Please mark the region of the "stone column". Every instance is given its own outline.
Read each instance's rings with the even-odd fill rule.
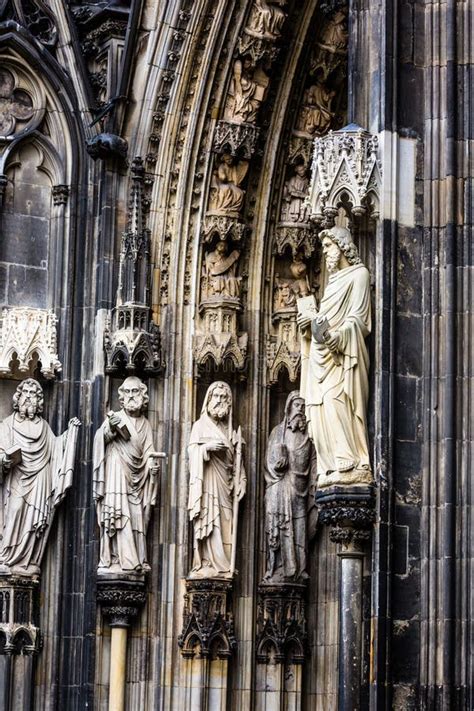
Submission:
[[[257,696],[256,705],[257,711],[277,711],[281,709],[300,711],[302,702],[301,693],[301,685],[302,669],[307,650],[306,601],[306,583],[262,583],[259,587],[258,630],[256,643],[257,669]]]
[[[371,530],[374,519],[374,486],[334,486],[317,491],[316,498],[320,514],[320,522],[331,527],[330,538],[340,546],[339,555],[339,638],[338,667],[339,671],[338,690],[338,711],[357,711],[365,707],[364,698],[364,691],[368,686],[364,649],[364,560],[371,538]]]
[[[38,601],[39,580],[13,575],[0,577],[0,711],[30,711],[32,704],[32,696],[34,660],[40,649],[40,633],[36,624]]]
[[[182,655],[189,660],[186,683],[189,692],[187,708],[191,711],[225,711],[228,688],[228,671],[229,661],[237,645],[235,637],[231,601],[232,581],[223,579],[187,579],[186,588],[183,630],[178,640]]]
[[[127,643],[127,632],[146,600],[145,580],[143,576],[129,578],[100,575],[97,582],[97,602],[101,604],[104,617],[108,622],[111,628],[111,642],[109,688],[109,704],[108,711],[125,711],[126,671]]]

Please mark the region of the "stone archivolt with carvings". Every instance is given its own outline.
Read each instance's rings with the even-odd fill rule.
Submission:
[[[234,60],[233,72],[227,96],[223,118],[227,121],[239,124],[251,124],[255,123],[260,106],[266,96],[269,83],[269,77],[260,65],[255,65],[249,55],[244,55]]]
[[[264,60],[272,61],[276,56],[278,49],[275,43],[280,39],[282,27],[286,18],[286,14],[282,8],[286,4],[286,0],[273,0],[273,2],[264,0],[255,0],[250,12],[248,21],[239,40],[238,48],[241,55],[250,57],[254,63]]]
[[[3,308],[0,336],[0,375],[11,376],[17,371],[21,374],[30,374],[38,360],[41,364],[41,374],[47,379],[53,378],[62,368],[57,352],[57,342],[56,325],[58,320],[53,311],[26,307]]]
[[[341,205],[349,203],[351,212],[355,216],[360,216],[369,211],[374,218],[378,218],[380,199],[381,165],[379,157],[378,138],[359,126],[351,124],[338,131],[331,132],[326,136],[315,141],[311,187],[309,200],[312,217],[317,223],[334,224],[334,220]]]

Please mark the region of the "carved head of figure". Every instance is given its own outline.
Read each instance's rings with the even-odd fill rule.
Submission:
[[[20,383],[17,388],[13,397],[13,411],[17,413],[21,419],[32,419],[43,412],[44,400],[44,396],[42,388],[38,381],[32,378],[28,378]]]
[[[305,412],[305,402],[298,390],[290,392],[285,405],[285,426],[293,431],[297,430],[304,432],[307,426]]]
[[[333,273],[346,266],[351,265],[360,264],[361,262],[356,245],[352,240],[351,232],[345,227],[336,226],[329,229],[323,230],[319,235],[322,245],[322,250],[326,260],[327,267],[329,272]]]
[[[138,417],[149,402],[147,387],[138,377],[132,376],[125,379],[121,386],[118,389],[118,395],[120,404],[127,414],[133,417]]]
[[[203,407],[203,411],[206,411],[209,416],[216,421],[224,421],[228,419],[231,411],[232,399],[232,393],[228,384],[222,381],[217,381],[210,386],[207,391]]]

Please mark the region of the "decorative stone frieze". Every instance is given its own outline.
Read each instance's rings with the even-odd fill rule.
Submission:
[[[237,645],[237,641],[235,637],[233,616],[230,604],[231,600],[232,580],[205,580],[194,579],[186,581],[186,587],[183,628],[177,642],[184,658],[192,658],[199,650],[200,657],[226,659],[230,658]]]
[[[299,664],[304,663],[307,653],[307,629],[305,605],[306,584],[283,583],[281,584],[261,584],[258,589],[259,597],[257,622],[256,657],[258,663]]]
[[[36,359],[41,363],[40,373],[47,379],[52,379],[62,368],[57,352],[57,338],[56,325],[58,320],[52,310],[37,309],[28,307],[12,307],[3,309],[0,336],[0,375],[7,376],[13,375],[13,368],[22,374],[32,374],[32,367]]]
[[[363,215],[368,211],[374,219],[379,216],[381,174],[382,170],[379,155],[378,138],[356,124],[351,124],[338,131],[332,131],[326,136],[315,140],[312,170],[312,177],[309,200],[312,218],[318,223],[324,223],[328,226],[332,225],[340,207],[349,204],[351,213],[355,216]]]
[[[240,123],[234,123],[222,120],[218,122],[215,128],[213,140],[213,150],[218,154],[226,153],[249,160],[255,151],[256,146],[260,131],[260,128],[252,124]]]

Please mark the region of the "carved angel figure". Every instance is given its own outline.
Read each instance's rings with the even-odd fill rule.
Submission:
[[[222,214],[233,217],[238,217],[242,207],[245,191],[239,186],[244,179],[248,169],[248,161],[239,161],[235,162],[232,156],[225,152],[213,173],[211,187],[209,205],[209,212],[213,214]]]
[[[55,511],[72,483],[79,419],[71,418],[67,430],[57,438],[42,416],[44,396],[41,386],[36,380],[29,378],[19,384],[13,397],[13,413],[0,424],[0,468],[3,486],[3,505],[2,540],[0,556],[0,574],[38,575]]]
[[[286,16],[285,12],[276,4],[284,4],[284,2],[278,3],[272,3],[265,0],[255,0],[250,15],[248,24],[246,28],[247,34],[258,37],[273,40],[280,36],[282,27]]]
[[[255,123],[259,107],[265,97],[267,87],[269,82],[269,78],[261,68],[254,69],[252,61],[247,55],[241,59],[237,59],[234,63],[233,75],[228,93],[224,115],[225,119],[234,123]]]
[[[306,223],[309,219],[309,205],[305,205],[305,200],[308,194],[309,184],[309,180],[306,167],[302,162],[295,166],[295,174],[286,181],[284,188],[283,195],[282,214],[281,216],[282,222],[297,223]]]
[[[204,259],[202,293],[203,300],[222,298],[238,298],[240,293],[240,286],[241,278],[236,276],[237,264],[240,253],[238,250],[233,250],[229,255],[227,243],[219,240],[214,251],[208,253]]]

